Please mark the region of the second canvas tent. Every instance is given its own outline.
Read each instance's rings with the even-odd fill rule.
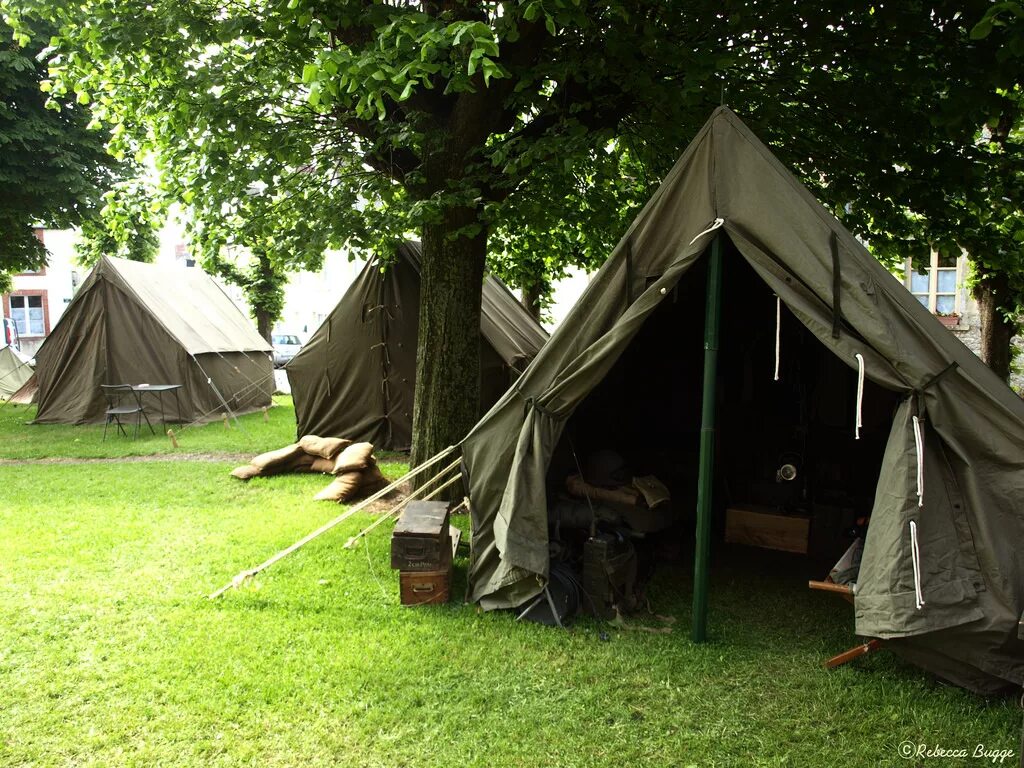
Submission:
[[[401,245],[393,263],[383,270],[377,260],[367,264],[330,315],[286,368],[294,400],[299,435],[314,434],[371,442],[380,449],[405,450],[411,446],[420,292],[420,245],[412,242]],[[481,407],[484,412],[497,401],[536,355],[547,339],[547,334],[500,281],[488,275],[482,287],[481,332]]]

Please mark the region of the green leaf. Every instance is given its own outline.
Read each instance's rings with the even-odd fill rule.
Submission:
[[[314,63],[309,63],[304,66],[302,72],[302,82],[305,84],[309,84],[315,80],[319,71],[319,67]]]

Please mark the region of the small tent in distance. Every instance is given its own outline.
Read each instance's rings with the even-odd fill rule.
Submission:
[[[0,347],[0,399],[7,400],[26,384],[31,377],[33,370],[28,357],[9,345]]]
[[[774,437],[765,424],[814,438],[802,448],[804,460],[821,469],[810,489],[812,522],[827,490],[870,517],[855,594],[856,634],[885,640],[887,648],[956,683],[982,692],[1024,682],[1024,645],[1016,634],[1024,608],[1024,564],[1017,551],[1024,535],[1024,403],[909,294],[726,107],[716,111],[661,184],[569,315],[511,392],[470,432],[462,447],[473,515],[473,560],[469,573],[471,598],[488,608],[515,607],[538,593],[549,574],[549,502],[566,477],[558,471],[589,438],[642,449],[629,459],[661,463],[676,504],[693,526],[700,419],[707,250],[715,237],[724,244],[719,443],[725,459],[717,461],[719,521],[728,494],[767,495],[782,441],[758,455],[758,439]],[[776,295],[782,307],[782,381],[774,381]],[[863,435],[857,431],[857,377],[863,361]]]
[[[381,449],[406,450],[411,446],[420,296],[420,243],[410,242],[400,245],[394,261],[383,270],[378,260],[369,262],[321,326],[286,367],[294,401],[299,435],[314,434],[370,442]],[[486,412],[505,392],[546,342],[547,334],[500,280],[488,275],[482,287],[481,330],[481,413]]]
[[[187,423],[218,417],[223,413],[242,413],[270,405],[274,386],[269,344],[259,336],[252,324],[210,276],[200,270],[161,266],[105,257],[93,269],[36,355],[37,423],[81,424],[103,422],[106,407],[100,384],[181,384],[177,397],[164,398],[167,420]]]

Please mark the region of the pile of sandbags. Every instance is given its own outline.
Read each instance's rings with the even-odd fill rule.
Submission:
[[[231,471],[232,476],[242,480],[292,472],[315,472],[334,475],[333,481],[313,498],[319,500],[328,500],[342,503],[359,496],[366,496],[383,488],[388,482],[380,470],[373,455],[374,446],[370,443],[354,443],[344,438],[323,438],[313,435],[302,436],[298,443],[254,457],[249,464]]]

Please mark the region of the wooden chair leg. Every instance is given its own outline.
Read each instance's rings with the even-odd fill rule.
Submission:
[[[834,669],[867,654],[877,650],[881,647],[882,641],[878,639],[873,639],[868,642],[850,649],[829,659],[824,662],[824,666],[828,669]]]

